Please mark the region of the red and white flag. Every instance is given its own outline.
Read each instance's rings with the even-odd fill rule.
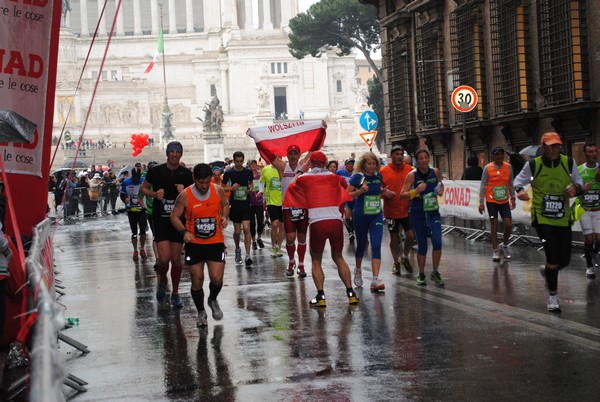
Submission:
[[[144,72],[144,73],[148,73],[151,71],[155,64],[159,56],[159,55],[164,54],[163,30],[162,26],[159,29],[159,33],[158,42],[153,59],[149,64]]]
[[[319,150],[323,146],[326,136],[326,130],[327,126],[324,121],[318,121],[300,120],[274,124],[272,125],[247,129],[247,135],[254,139],[258,150],[261,156],[266,163],[270,163],[276,156],[286,156],[289,146],[294,145],[300,147],[300,153]]]

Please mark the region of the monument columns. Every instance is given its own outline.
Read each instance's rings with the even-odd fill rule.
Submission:
[[[80,4],[81,20],[81,36],[84,37],[89,36],[88,14],[87,0],[81,0]]]
[[[273,28],[273,24],[271,18],[271,5],[270,0],[263,0],[263,27],[261,27],[265,30],[272,30]]]
[[[254,25],[253,10],[253,1],[255,0],[244,0],[244,10],[245,22],[244,29],[248,31],[253,30],[255,29]]]
[[[105,36],[107,35],[105,20],[106,22],[106,18],[103,17],[99,22],[98,31],[98,35]],[[104,5],[102,1],[103,0],[98,0],[97,3],[98,14],[99,18],[101,16]]]
[[[176,0],[169,0],[168,3],[169,28],[169,33],[172,34],[177,34],[176,12],[175,1]]]
[[[193,33],[194,31],[194,19],[193,4],[193,0],[186,0],[186,32],[189,33]]]
[[[140,4],[140,0],[133,0],[133,8],[134,32],[134,36],[142,35],[141,12]]]

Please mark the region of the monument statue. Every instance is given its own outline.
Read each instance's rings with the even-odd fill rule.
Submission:
[[[206,102],[202,110],[205,112],[204,120],[200,119],[199,120],[203,121],[203,127],[205,132],[214,132],[221,133],[222,124],[224,121],[223,111],[218,98],[215,94],[210,102]]]
[[[269,105],[269,96],[268,92],[261,87],[260,87],[258,88],[257,89],[257,98],[258,96],[257,105],[258,107],[257,112],[259,115],[262,114],[269,114],[271,113]]]
[[[70,26],[70,22],[68,17],[72,9],[71,7],[70,0],[62,0],[62,9],[61,13],[62,17],[61,23],[61,27],[68,27]]]

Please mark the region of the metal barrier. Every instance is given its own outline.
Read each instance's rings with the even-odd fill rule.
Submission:
[[[79,391],[87,391],[83,386],[88,383],[74,376],[67,373],[61,360],[58,349],[58,339],[65,341],[85,353],[89,352],[86,347],[59,333],[66,326],[63,315],[64,307],[56,301],[56,291],[54,281],[52,241],[50,237],[51,229],[50,219],[45,219],[34,228],[32,243],[26,261],[26,269],[29,289],[33,297],[28,300],[28,311],[37,314],[34,327],[31,350],[30,374],[11,386],[13,397],[25,391],[29,382],[28,400],[34,402],[43,402],[65,401],[65,396],[63,390],[63,383]]]

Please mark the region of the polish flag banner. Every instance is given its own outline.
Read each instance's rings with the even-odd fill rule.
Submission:
[[[347,202],[353,201],[353,199],[345,189],[340,181],[340,176],[327,172],[315,174],[310,173],[301,175],[288,186],[283,203],[283,208],[317,208],[339,206]]]
[[[161,26],[159,29],[159,33],[158,42],[153,59],[149,64],[144,72],[146,74],[150,72],[153,68],[156,63],[159,56],[159,55],[164,54],[163,30],[162,25]]]
[[[277,156],[286,156],[288,148],[292,145],[299,147],[301,154],[310,151],[317,151],[323,146],[326,136],[326,130],[327,126],[324,121],[299,120],[295,121],[284,122],[266,126],[251,128],[247,130],[247,135],[253,139],[261,156],[266,163],[270,163]]]

